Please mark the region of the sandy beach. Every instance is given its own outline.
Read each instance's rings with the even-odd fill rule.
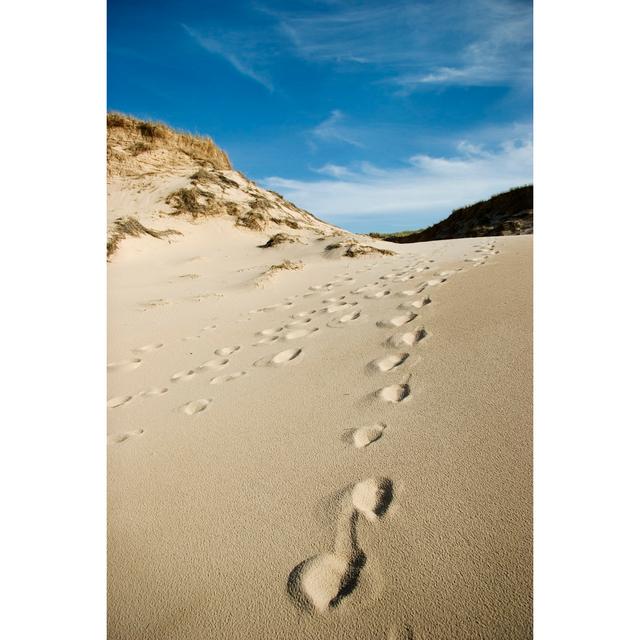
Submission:
[[[108,464],[108,634],[114,640],[236,638],[336,638],[523,639],[532,635],[532,417],[531,236],[452,240],[405,245],[370,243],[396,253],[348,258],[324,248],[336,239],[303,236],[301,242],[260,249],[270,234],[239,229],[223,217],[198,225],[175,219],[170,225],[184,234],[170,241],[147,237],[125,240],[109,267]],[[269,270],[287,260],[302,268]]]

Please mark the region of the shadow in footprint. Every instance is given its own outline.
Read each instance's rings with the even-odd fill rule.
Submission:
[[[386,425],[382,423],[378,423],[371,426],[365,426],[354,429],[349,429],[344,431],[341,437],[341,441],[358,449],[364,448],[375,442],[381,438],[386,428]]]
[[[394,495],[393,488],[393,482],[388,478],[369,478],[360,482],[353,487],[352,494],[352,500],[353,506],[357,512],[361,513],[364,517],[370,521],[375,521],[383,517],[388,510],[393,500]]]
[[[361,572],[366,563],[366,556],[357,544],[356,527],[359,514],[349,507],[343,511],[339,522],[334,551],[319,554],[301,562],[290,573],[287,582],[287,592],[297,606],[308,613],[325,613],[328,609],[337,607],[339,603],[356,589]]]

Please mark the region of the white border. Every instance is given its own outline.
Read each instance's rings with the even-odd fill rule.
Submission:
[[[104,371],[106,334],[104,128],[105,88],[105,6],[84,0],[2,4],[0,54],[3,62],[2,139],[3,144],[2,351],[3,419],[0,468],[3,497],[2,575],[5,585],[0,630],[6,638],[89,639],[105,637],[105,458]],[[636,632],[638,556],[637,489],[638,285],[638,79],[638,10],[633,2],[535,1],[535,169],[536,226],[535,303],[535,630],[539,639],[631,638]]]
[[[6,638],[85,640],[106,637],[105,362],[106,311],[105,258],[106,189],[105,184],[105,4],[86,0],[60,0],[2,4],[0,11],[0,57],[3,69],[2,128],[2,299],[2,387],[3,393],[1,485],[3,494],[2,561],[3,596],[0,635]]]

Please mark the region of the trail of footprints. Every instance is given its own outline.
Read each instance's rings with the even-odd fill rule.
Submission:
[[[287,592],[296,605],[310,614],[322,614],[338,606],[357,589],[368,559],[358,540],[358,527],[374,525],[385,517],[394,500],[394,482],[389,478],[372,475],[344,489],[340,495],[333,547],[303,560],[292,569],[287,580]],[[399,290],[394,294],[402,299],[397,306],[398,314],[376,321],[377,328],[398,330],[383,341],[384,346],[393,350],[370,361],[365,367],[371,375],[391,376],[403,368],[411,356],[408,350],[422,343],[430,335],[423,326],[413,326],[420,313],[430,305],[431,297],[424,291],[443,285],[457,271],[443,271],[419,283],[415,278],[429,269],[433,260],[422,259],[407,263],[349,292],[367,300],[382,301],[393,295],[392,285],[410,283],[407,288]],[[322,300],[323,308],[295,312],[287,323],[257,331],[254,347],[300,340],[314,335],[320,328],[310,326],[313,317],[328,317],[327,326],[331,328],[345,328],[366,318],[357,301],[336,293]],[[247,375],[247,371],[223,372],[241,345],[215,348],[214,357],[195,367],[176,372],[170,379],[171,385],[188,382],[203,373],[214,373],[209,384],[217,385],[234,381]],[[379,442],[388,429],[387,423],[379,422],[343,431],[340,440],[361,453]],[[411,398],[410,375],[403,381],[390,383],[377,389],[372,395],[379,402],[392,405],[404,403]],[[298,363],[303,357],[303,348],[291,346],[254,360],[253,367],[280,367]],[[125,406],[137,397],[148,398],[167,394],[169,387],[159,386],[135,394],[118,396],[108,400],[108,408]],[[335,291],[355,280],[346,272],[326,284],[310,286],[302,298]],[[474,266],[483,265],[490,255],[497,254],[494,241],[474,246],[476,255],[465,260]],[[189,417],[206,412],[214,398],[200,398],[185,403],[179,409]],[[123,372],[135,370],[144,364],[139,356],[108,364],[108,372]],[[250,311],[249,316],[293,307],[295,296],[281,302]],[[153,343],[131,350],[135,356],[144,355],[163,347],[163,343]],[[122,443],[143,433],[141,429],[111,436],[113,442]],[[411,630],[406,627],[391,627],[388,637],[411,638]],[[214,331],[217,325],[212,324],[203,328],[203,332]],[[358,272],[371,271],[374,267],[368,266]]]
[[[218,373],[229,365],[231,356],[240,349],[240,345],[218,347],[214,352],[214,357],[195,367],[176,372],[169,379],[169,384],[178,384],[192,381],[202,373],[214,373],[209,382],[213,385],[234,381],[247,375],[247,371],[242,370],[224,374]],[[318,309],[294,313],[290,321],[279,327],[264,329],[258,333],[258,338],[253,346],[259,346],[308,338],[319,331],[318,327],[307,326]],[[380,300],[392,295],[391,289],[382,287],[382,283],[403,282],[415,279],[416,274],[430,268],[423,261],[412,264],[408,263],[351,292],[355,295],[360,295],[369,300]],[[346,328],[363,317],[357,301],[346,299],[347,295],[336,295],[322,300],[326,306],[319,309],[319,313],[331,316],[326,325],[331,328]],[[385,328],[399,328],[414,321],[418,314],[413,310],[419,310],[431,302],[429,295],[397,305],[399,310],[404,312],[390,318],[378,321],[377,326]],[[303,352],[302,348],[289,348],[261,358],[253,363],[255,367],[279,367],[299,360]],[[169,387],[159,386],[134,393],[112,397],[107,401],[108,408],[113,409],[127,405],[137,398],[151,398],[161,396],[169,392]],[[423,328],[390,336],[385,344],[391,348],[413,347],[428,335]],[[371,370],[385,373],[397,369],[409,357],[406,352],[381,357],[368,365]],[[410,394],[409,385],[405,383],[379,389],[375,395],[383,401],[395,403],[404,401]],[[309,286],[311,293],[332,291],[337,287],[347,285],[355,279],[348,273],[343,273],[326,284]],[[430,279],[414,288],[400,291],[397,295],[409,297],[419,295],[427,288],[443,283],[450,272],[440,272],[440,278]],[[133,371],[143,365],[142,357],[135,357],[131,359],[108,363],[109,373]],[[194,415],[206,410],[212,399],[199,399],[180,407],[188,415]],[[137,356],[145,355],[164,347],[163,342],[154,342],[132,349],[132,353]],[[249,313],[267,312],[277,309],[288,308],[294,305],[295,296],[286,299],[282,302],[263,307]],[[197,340],[206,332],[216,330],[216,324],[208,324],[195,336],[188,336],[183,340]],[[484,254],[494,253],[492,244],[476,249]],[[359,271],[369,271],[373,267],[367,267]]]
[[[336,607],[357,588],[367,561],[366,553],[358,544],[358,528],[361,524],[374,523],[382,519],[394,500],[394,482],[389,478],[372,476],[354,484],[343,491],[337,520],[333,549],[324,551],[301,562],[293,568],[287,579],[287,592],[297,606],[311,614],[322,614]],[[398,329],[415,321],[418,316],[417,312],[431,303],[430,296],[417,297],[427,288],[440,285],[446,281],[448,273],[428,280],[414,288],[400,291],[397,295],[416,299],[400,303],[398,309],[405,312],[376,322],[377,327]],[[370,300],[383,299],[392,294],[391,289],[380,287],[381,281],[407,282],[429,267],[420,263],[413,266],[413,274],[401,270],[387,274],[375,282],[355,289],[352,293]],[[380,422],[344,431],[340,439],[357,450],[363,450],[380,440],[388,426]],[[410,357],[409,351],[403,350],[380,356],[367,364],[368,371],[373,374],[388,374],[401,368]],[[417,327],[390,335],[384,342],[385,346],[395,349],[405,349],[414,347],[427,338],[428,334],[424,327]],[[406,381],[381,387],[373,394],[380,402],[396,404],[406,401],[411,395],[409,376]],[[411,630],[406,627],[391,627],[389,637],[411,637]],[[322,301],[333,305],[322,310],[326,313],[333,313],[340,305],[345,306],[341,298]],[[343,322],[350,321],[360,316],[360,311],[339,318]],[[330,321],[329,326],[337,326],[336,321]]]

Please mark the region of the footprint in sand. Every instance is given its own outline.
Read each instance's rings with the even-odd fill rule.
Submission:
[[[240,371],[231,374],[219,376],[215,377],[210,380],[210,384],[218,384],[231,381],[236,380],[246,375],[248,373],[245,371]]]
[[[387,636],[387,640],[414,640],[414,635],[413,631],[411,627],[407,625],[398,625],[394,624],[388,629]]]
[[[387,511],[393,500],[393,483],[389,478],[369,478],[358,483],[354,486],[351,495],[353,507],[368,520],[374,522],[382,518]]]
[[[388,320],[379,321],[376,323],[378,327],[382,328],[397,327],[404,325],[414,320],[418,314],[411,312],[405,314],[394,317]]]
[[[181,411],[187,415],[191,416],[206,410],[210,404],[212,400],[210,399],[198,399],[187,403],[181,407]]]
[[[145,311],[162,307],[171,304],[171,301],[166,299],[155,299],[142,302],[139,306],[140,310]]]
[[[383,401],[393,403],[399,403],[406,400],[410,395],[410,386],[405,382],[404,384],[397,384],[384,387],[380,389],[376,392],[376,396]]]
[[[133,431],[124,432],[111,436],[110,439],[112,443],[119,444],[123,443],[131,438],[140,436],[144,433],[144,429],[131,430]]]
[[[232,354],[240,349],[240,346],[231,346],[229,347],[225,347],[219,348],[214,351],[215,354],[219,356],[227,356]]]
[[[270,344],[274,343],[278,341],[278,336],[265,336],[252,345],[255,347],[256,346],[260,346],[266,344]]]
[[[398,309],[409,309],[414,308],[418,309],[423,307],[431,303],[431,299],[428,297],[422,298],[414,301],[408,302],[403,303],[398,306]]]
[[[203,331],[211,331],[217,328],[217,325],[213,324],[206,326],[203,329]]]
[[[307,324],[311,322],[311,318],[301,318],[299,319],[293,320],[284,325],[287,328],[295,327],[300,325]]]
[[[308,316],[316,313],[316,310],[314,309],[315,310],[297,312],[294,316],[300,318],[306,317]]]
[[[142,360],[138,358],[134,359],[125,360],[111,363],[108,363],[107,368],[108,372],[120,372],[131,371],[136,369],[142,365]]]
[[[403,290],[398,293],[398,295],[408,296],[412,296],[420,294],[425,288],[429,285],[425,282],[420,286],[415,289]]]
[[[144,353],[154,351],[161,348],[165,345],[160,342],[156,343],[153,343],[138,347],[131,350],[135,353]]]
[[[343,315],[338,318],[334,318],[327,323],[327,326],[333,328],[343,328],[352,322],[358,319],[361,315],[360,311],[353,311],[353,312]]]
[[[386,425],[382,423],[378,423],[371,426],[365,426],[354,429],[347,430],[343,433],[342,440],[347,443],[358,449],[364,448],[381,438],[386,427]]]
[[[144,398],[155,397],[166,394],[170,390],[166,387],[156,387],[140,392],[139,395]]]
[[[308,329],[303,328],[299,329],[296,329],[283,334],[282,338],[286,340],[290,340],[297,339],[311,335],[319,330],[317,328],[312,328]]]
[[[403,364],[410,355],[407,353],[401,353],[397,354],[390,354],[381,358],[374,360],[367,365],[369,369],[380,372],[387,372],[392,370]]]
[[[171,382],[183,382],[191,380],[196,374],[196,370],[184,370],[174,374],[170,377]]]
[[[360,573],[366,562],[366,555],[358,546],[356,526],[357,527],[358,513],[350,503],[350,496],[345,496],[339,517],[333,552],[324,552],[303,561],[292,570],[288,577],[287,588],[289,595],[297,606],[308,613],[324,613],[335,607],[357,587]]]
[[[349,306],[355,305],[356,303],[338,302],[340,303],[333,304],[320,310],[326,313],[331,314],[343,310]]]
[[[113,409],[124,405],[130,402],[133,398],[133,396],[128,395],[119,396],[110,398],[107,402],[108,408]]]
[[[396,334],[390,337],[387,341],[387,345],[398,348],[404,346],[413,346],[427,337],[427,331],[422,327],[410,332]]]
[[[328,304],[335,303],[341,300],[344,300],[346,296],[342,295],[344,296],[328,298],[323,300],[322,301],[323,304]]]
[[[256,335],[261,336],[265,336],[267,337],[272,336],[282,331],[284,327],[279,327],[275,328],[270,328],[259,331]]]
[[[388,290],[385,290],[376,292],[372,293],[365,294],[365,298],[370,299],[379,299],[388,295],[390,295],[391,292]]]
[[[366,555],[359,546],[357,538],[357,523],[361,515],[371,522],[380,520],[387,511],[393,499],[393,482],[386,478],[370,478],[356,484],[343,496],[337,527],[333,551],[320,553],[298,564],[289,575],[287,586],[289,595],[297,606],[310,613],[322,614],[337,606],[358,587],[361,572],[367,561]]]
[[[427,281],[427,285],[431,287],[436,286],[442,284],[446,282],[446,278],[437,278],[435,279],[431,279]]]
[[[225,358],[220,357],[211,359],[203,363],[198,367],[198,371],[205,370],[218,370],[223,368],[229,364],[229,360]]]
[[[280,366],[286,364],[299,357],[302,353],[302,349],[298,348],[291,348],[293,349],[288,349],[271,356],[267,356],[254,362],[254,366],[258,367],[269,366]]]

